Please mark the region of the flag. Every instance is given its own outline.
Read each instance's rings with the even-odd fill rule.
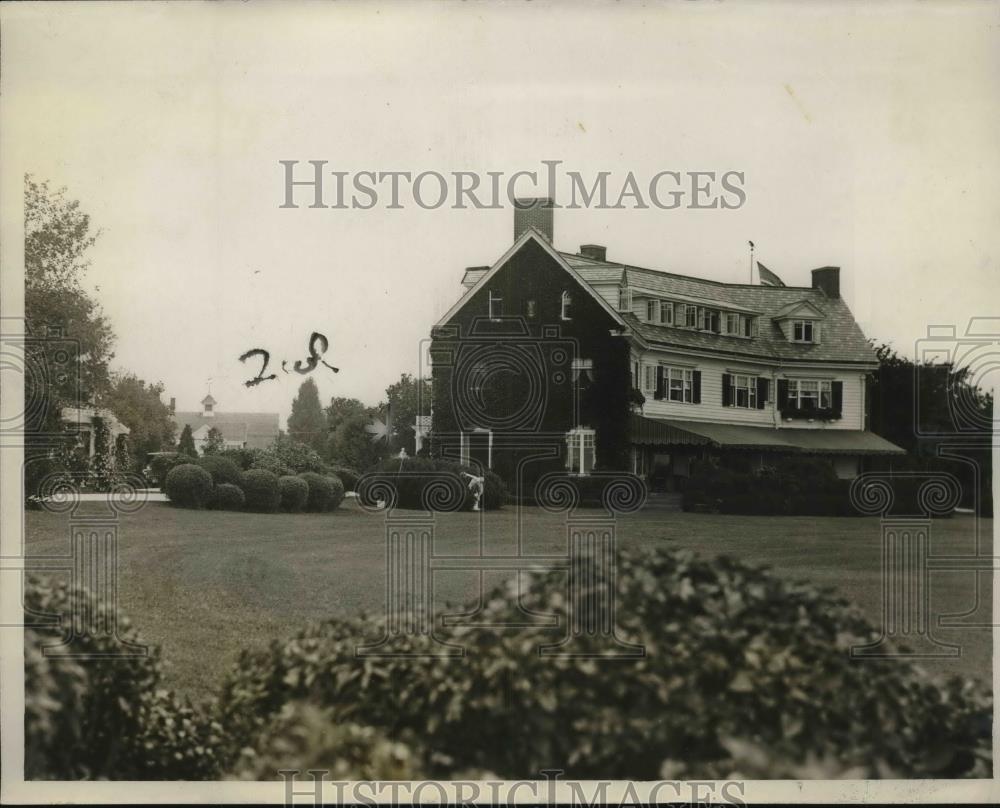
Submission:
[[[784,287],[785,285],[777,275],[768,269],[761,263],[757,262],[759,281],[761,285]]]

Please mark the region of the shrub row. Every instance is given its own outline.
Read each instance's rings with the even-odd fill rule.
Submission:
[[[451,461],[420,457],[410,457],[403,459],[397,457],[384,459],[366,477],[365,492],[359,492],[367,505],[374,505],[375,495],[384,493],[388,488],[394,493],[396,507],[407,509],[454,510],[471,510],[475,501],[468,475],[485,477],[480,507],[486,510],[500,509],[507,502],[507,489],[502,479],[492,471],[481,472],[474,468]]]
[[[207,456],[193,463],[177,464],[167,473],[164,487],[169,500],[176,505],[193,509],[209,508],[221,510],[245,510],[270,514],[282,510],[294,513],[305,509],[315,512],[329,511],[338,508],[344,497],[344,486],[337,477],[308,472],[295,476],[286,475],[280,478],[270,471],[256,467],[241,472],[232,460],[216,456]]]
[[[838,479],[830,461],[812,458],[785,458],[758,472],[725,468],[712,463],[696,464],[683,490],[683,508],[689,511],[705,511],[746,515],[789,515],[856,516],[861,514],[851,500],[852,480]],[[918,493],[923,480],[907,477],[897,477],[890,480],[894,501],[889,512],[893,515],[924,515],[924,509],[919,502]]]

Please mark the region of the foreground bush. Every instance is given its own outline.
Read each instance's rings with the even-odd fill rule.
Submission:
[[[299,475],[302,480],[306,482],[308,489],[308,496],[305,510],[312,512],[324,512],[330,508],[330,503],[334,495],[334,486],[329,477],[313,472],[306,472]]]
[[[220,714],[230,733],[227,761],[237,759],[241,747],[266,748],[269,729],[285,707],[297,701],[327,712],[331,725],[357,724],[394,738],[418,737],[434,755],[424,759],[424,776],[447,778],[462,770],[487,771],[504,778],[526,777],[544,768],[564,768],[566,777],[589,779],[726,778],[761,774],[770,760],[783,762],[778,772],[820,770],[811,776],[896,777],[989,777],[992,704],[979,686],[957,678],[941,685],[894,659],[851,660],[849,647],[873,641],[879,634],[851,608],[808,585],[790,583],[727,558],[704,562],[687,553],[659,550],[620,556],[616,584],[619,640],[645,646],[644,658],[600,659],[608,645],[589,634],[579,637],[572,656],[540,656],[537,647],[560,641],[560,631],[543,627],[455,628],[451,639],[469,649],[466,658],[418,655],[435,649],[422,639],[398,638],[382,649],[397,656],[357,657],[358,638],[378,639],[386,628],[382,621],[336,620],[313,626],[290,641],[244,654],[223,688]],[[567,590],[564,572],[536,575],[520,596],[515,582],[487,597],[479,622],[494,625],[522,622],[525,613],[566,613]],[[592,605],[593,584],[588,582],[575,593]]]
[[[226,484],[239,486],[241,482],[242,470],[232,459],[219,455],[207,455],[197,459],[197,464],[209,472],[215,485]]]
[[[124,649],[102,633],[84,638],[72,649],[87,658],[55,658],[44,654],[41,646],[59,644],[63,631],[28,627],[25,632],[25,779],[66,780],[212,779],[220,775],[216,751],[222,744],[221,728],[172,693],[160,689],[160,659],[152,647],[145,656],[107,656]],[[75,613],[105,615],[107,607],[84,590],[71,591],[66,585],[33,579],[25,585],[25,608],[31,612],[61,615],[65,623]],[[140,639],[120,612],[105,619],[118,621],[119,637],[135,645]]]
[[[211,494],[213,486],[212,478],[208,471],[195,464],[189,463],[176,466],[170,470],[166,477],[165,488],[166,495],[173,504],[183,507],[199,509],[205,507]]]
[[[245,496],[243,490],[239,487],[235,485],[227,483],[222,483],[215,486],[212,491],[208,501],[208,508],[215,510],[221,510],[238,511],[243,509],[245,504]]]
[[[245,496],[245,508],[250,511],[266,513],[272,513],[278,511],[280,504],[280,497],[279,478],[274,473],[261,469],[250,469],[242,474],[242,485]]]
[[[279,486],[282,511],[290,512],[300,512],[305,508],[309,494],[309,487],[306,481],[297,476],[291,475],[279,477]]]

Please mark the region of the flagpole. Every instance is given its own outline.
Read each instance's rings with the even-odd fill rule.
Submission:
[[[750,248],[750,267],[749,265],[750,273],[750,285],[754,284],[753,283],[753,262],[755,245],[752,241],[748,241]]]

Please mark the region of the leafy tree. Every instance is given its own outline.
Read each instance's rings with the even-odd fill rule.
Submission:
[[[957,431],[970,438],[979,438],[987,447],[991,439],[993,396],[973,383],[968,367],[914,361],[900,355],[888,344],[881,344],[874,347],[880,364],[869,385],[867,394],[871,430],[910,452],[911,458],[892,460],[893,469],[908,467],[947,471],[959,477],[963,487],[964,504],[971,505],[975,487],[968,463],[950,461],[939,456],[939,447],[947,438],[934,437],[932,433],[953,434]],[[991,459],[989,450],[965,449],[961,453],[979,466],[979,499],[983,514],[992,514]]]
[[[325,408],[328,429],[331,435],[344,419],[354,416],[367,415],[368,409],[359,399],[346,397],[332,397],[329,405]]]
[[[194,443],[192,432],[190,425],[186,424],[182,430],[178,444],[178,451],[182,454],[186,454],[193,457],[197,457],[198,453]]]
[[[318,389],[311,377],[301,384],[296,397],[292,403],[291,413],[288,419],[288,435],[293,440],[308,445],[320,453],[324,450],[327,439],[327,419],[320,402]]]
[[[392,427],[392,435],[390,435],[390,450],[394,453],[404,447],[409,455],[415,455],[415,425],[418,414],[429,414],[433,394],[429,380],[418,380],[411,375],[404,373],[397,382],[386,388],[386,396],[391,411]]]
[[[160,451],[174,444],[176,433],[176,425],[170,414],[169,407],[159,398],[165,389],[162,383],[147,383],[130,372],[113,375],[108,393],[102,397],[102,405],[109,409],[130,431],[129,439],[137,464],[142,467],[148,454]]]
[[[116,437],[115,444],[115,472],[122,474],[129,472],[133,465],[130,441],[128,435],[121,434]]]
[[[66,337],[76,343],[80,374],[70,373],[62,381],[50,377],[41,382],[50,385],[46,391],[52,403],[62,406],[93,403],[109,387],[108,363],[113,357],[114,332],[99,305],[82,287],[82,280],[91,264],[85,255],[100,233],[92,230],[89,215],[80,210],[79,202],[67,198],[65,189],[53,190],[46,181],[37,182],[28,174],[25,179],[25,311],[26,327],[31,336],[43,338],[52,327],[61,328]],[[55,366],[57,357],[52,355],[65,346],[44,343],[30,346],[37,354],[36,359],[46,361],[49,367]],[[27,386],[40,383],[29,375],[25,377]]]
[[[220,430],[213,426],[208,431],[203,449],[204,455],[214,455],[219,453],[225,449],[225,442],[222,434]]]
[[[329,456],[334,463],[363,471],[369,469],[388,454],[389,450],[385,441],[376,441],[368,430],[372,419],[366,414],[347,416],[335,429],[329,441]]]
[[[28,436],[25,447],[25,495],[34,495],[37,485],[51,467],[51,440],[62,431],[61,412],[64,407],[93,404],[108,385],[108,363],[113,356],[114,333],[98,304],[83,290],[82,279],[90,265],[86,255],[98,235],[76,200],[67,199],[65,189],[56,190],[25,175],[25,329],[28,339],[25,345],[25,432]]]

